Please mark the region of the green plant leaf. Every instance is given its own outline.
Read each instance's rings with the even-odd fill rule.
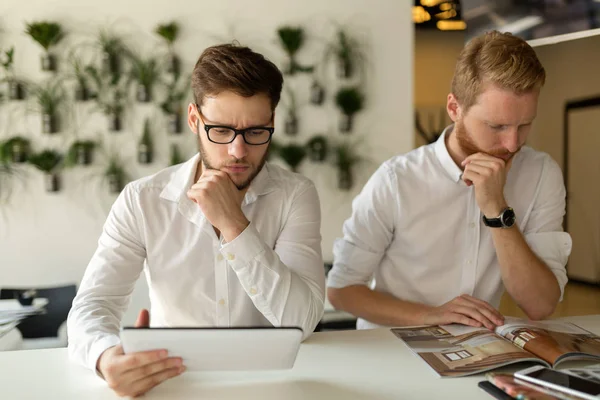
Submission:
[[[174,21],[167,24],[160,24],[156,27],[155,32],[160,36],[171,46],[177,38],[179,31],[179,25]]]
[[[358,88],[354,87],[349,87],[347,88],[341,88],[336,95],[336,104],[344,114],[348,115],[352,115],[363,109],[364,105],[364,95],[360,92]]]
[[[37,22],[28,23],[26,29],[25,33],[32,37],[32,39],[38,43],[47,51],[48,51],[50,47],[55,45],[64,37],[64,33],[60,24],[55,22],[41,21]]]
[[[44,172],[49,173],[53,172],[60,164],[62,160],[62,155],[56,151],[52,150],[46,150],[36,154],[30,155],[28,162],[40,170]]]

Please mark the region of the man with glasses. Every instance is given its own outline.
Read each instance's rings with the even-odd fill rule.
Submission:
[[[141,395],[163,381],[183,372],[182,360],[157,351],[124,355],[118,336],[120,323],[136,281],[144,270],[150,291],[152,326],[198,326],[221,327],[268,326],[297,326],[302,328],[305,339],[313,331],[323,314],[325,278],[321,253],[320,204],[315,187],[309,179],[266,163],[268,149],[274,130],[274,111],[279,101],[283,82],[282,75],[274,64],[247,48],[233,45],[221,45],[206,49],[198,60],[192,75],[194,102],[188,106],[188,125],[197,137],[199,153],[189,161],[128,184],[113,206],[68,318],[69,352],[72,359],[98,372],[118,395]],[[149,325],[149,312],[141,310],[136,326]]]

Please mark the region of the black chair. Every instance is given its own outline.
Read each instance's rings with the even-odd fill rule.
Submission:
[[[17,328],[21,333],[23,339],[28,339],[54,337],[58,337],[59,328],[66,320],[76,293],[76,285],[67,285],[67,286],[47,288],[36,288],[37,293],[35,297],[48,299],[48,303],[45,308],[46,313],[28,317],[20,322]],[[32,288],[4,288],[0,290],[0,299],[18,299],[19,294]]]

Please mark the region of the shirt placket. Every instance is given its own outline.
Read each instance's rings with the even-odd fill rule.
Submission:
[[[224,256],[220,253],[220,241],[215,238],[213,242],[215,259],[214,266],[215,280],[216,322],[217,326],[228,327],[230,324],[230,315],[228,281],[227,276],[228,268],[227,261]]]
[[[473,295],[475,289],[477,268],[477,263],[481,228],[479,223],[480,217],[480,211],[476,201],[474,187],[472,186],[468,188],[470,191],[468,203],[465,242],[461,284],[461,294],[466,294]]]

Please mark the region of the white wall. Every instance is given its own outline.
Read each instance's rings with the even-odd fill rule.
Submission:
[[[150,2],[138,0],[123,1],[107,0],[102,2],[61,0],[33,0],[27,1],[5,0],[0,3],[0,49],[16,45],[16,67],[20,75],[36,81],[51,76],[39,70],[40,47],[23,33],[25,22],[56,19],[69,33],[59,50],[64,53],[70,44],[92,41],[100,27],[108,27],[126,35],[126,41],[147,54],[160,48],[160,41],[152,32],[156,24],[176,20],[182,25],[181,37],[176,46],[177,53],[184,58],[183,71],[190,72],[197,57],[206,46],[234,39],[266,55],[281,66],[285,58],[276,41],[276,27],[285,24],[304,26],[308,36],[307,43],[299,58],[306,65],[321,58],[325,41],[333,38],[335,22],[344,24],[368,45],[367,108],[358,118],[351,139],[364,138],[364,149],[372,162],[362,167],[354,190],[343,193],[336,190],[335,169],[305,162],[300,171],[316,181],[321,198],[323,217],[322,229],[324,258],[331,261],[333,240],[341,234],[342,223],[350,214],[352,200],[368,177],[381,162],[395,154],[410,150],[413,145],[412,101],[413,35],[410,3],[394,0],[307,0],[301,1],[271,0],[239,1],[233,0],[188,2],[180,0]],[[94,250],[107,213],[114,198],[95,177],[102,166],[99,158],[95,167],[68,171],[63,174],[64,191],[51,195],[44,192],[41,174],[28,168],[25,186],[16,188],[10,205],[0,204],[0,286],[22,285],[31,286],[79,282]],[[148,167],[138,166],[134,153],[144,117],[151,116],[157,127],[164,126],[160,114],[153,106],[137,105],[128,117],[126,131],[117,135],[107,133],[103,115],[89,115],[89,106],[76,105],[69,110],[78,123],[71,123],[68,130],[52,137],[40,133],[39,115],[30,111],[31,104],[0,105],[0,138],[20,133],[30,137],[36,150],[48,147],[64,149],[77,137],[103,137],[107,144],[118,147],[130,161],[130,170],[135,179],[167,166],[169,142],[187,146],[187,157],[194,152],[192,134],[169,138],[158,129],[154,132],[159,153],[156,162]],[[340,83],[330,68],[326,73],[329,98],[325,107],[303,106],[300,112],[301,133],[296,139],[283,135],[283,108],[279,107],[276,122],[278,138],[284,142],[294,140],[302,142],[316,133],[327,132],[333,138],[343,138],[336,130],[337,113],[331,102],[331,94]],[[301,97],[311,81],[307,76],[286,79],[286,84],[297,88]],[[135,309],[146,302],[147,289],[142,281],[134,297]]]

